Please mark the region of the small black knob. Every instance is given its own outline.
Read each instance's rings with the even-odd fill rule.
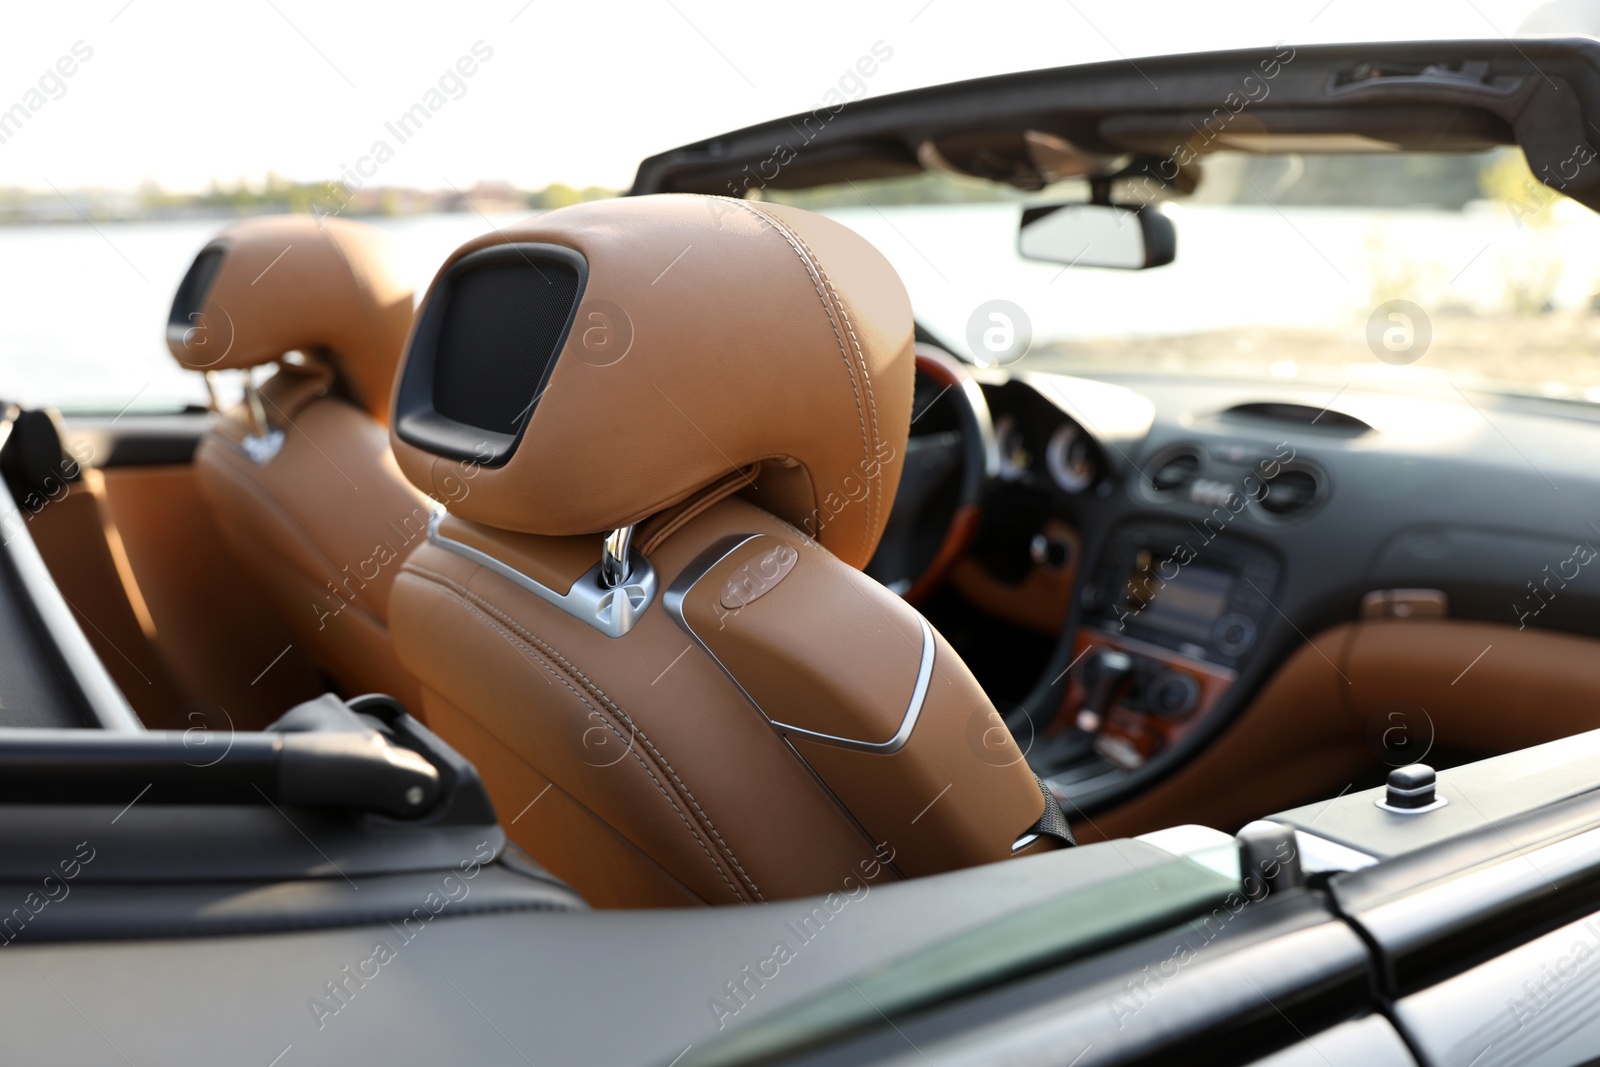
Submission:
[[[1388,776],[1385,803],[1389,808],[1405,810],[1423,809],[1432,806],[1437,802],[1436,785],[1436,771],[1425,764],[1412,764],[1393,769]]]
[[[1252,646],[1256,638],[1256,625],[1248,616],[1238,613],[1230,613],[1218,620],[1213,629],[1213,641],[1218,651],[1231,656],[1241,655]]]
[[[1149,685],[1147,701],[1151,710],[1165,717],[1180,718],[1193,709],[1198,702],[1200,694],[1199,684],[1189,675],[1181,672],[1168,670],[1157,676]]]

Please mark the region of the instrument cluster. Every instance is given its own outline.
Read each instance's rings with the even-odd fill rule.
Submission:
[[[1038,419],[1039,412],[1007,412],[996,414],[995,434],[999,457],[999,477],[1004,481],[1025,483],[1045,480],[1059,491],[1069,495],[1078,494],[1092,487],[1101,477],[1104,467],[1099,447],[1087,433],[1072,420],[1052,411],[1045,420]]]

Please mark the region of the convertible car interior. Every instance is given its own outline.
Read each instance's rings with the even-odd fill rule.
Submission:
[[[1589,945],[1600,856],[1600,552],[1600,419],[1592,400],[1420,383],[1353,332],[1370,375],[1198,374],[1111,354],[1099,369],[1055,365],[1004,300],[950,310],[909,280],[920,256],[886,214],[916,190],[1001,208],[1007,262],[1051,265],[1039,285],[1102,274],[1153,287],[1202,241],[1254,241],[1206,224],[1205,190],[1283,162],[1293,176],[1518,154],[1548,202],[1600,211],[1600,44],[1556,39],[1270,49],[1032,72],[870,99],[737,131],[645,159],[629,196],[563,208],[485,233],[450,254],[420,298],[400,281],[377,226],[309,215],[244,219],[198,249],[165,323],[171,355],[212,388],[213,406],[156,414],[7,409],[0,633],[15,649],[0,688],[0,888],[22,900],[48,876],[76,900],[0,916],[15,969],[0,985],[13,1012],[70,1021],[75,1003],[28,976],[49,972],[154,1061],[196,1043],[246,1063],[291,1044],[351,1056],[401,1018],[418,1061],[682,1063],[1580,1063],[1600,1042],[1591,996],[1556,959]],[[1291,178],[1252,201],[1279,240],[1338,269],[1273,203]],[[1123,334],[1160,312],[1158,296],[1116,310]],[[1189,278],[1216,302],[1250,299],[1226,278]],[[163,1036],[173,993],[200,1022]]]

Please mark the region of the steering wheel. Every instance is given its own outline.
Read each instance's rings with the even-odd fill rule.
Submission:
[[[911,430],[895,500],[883,537],[865,571],[911,603],[920,602],[937,590],[978,531],[987,484],[998,474],[998,453],[989,410],[981,389],[962,363],[937,346],[918,342],[915,347],[916,387]]]

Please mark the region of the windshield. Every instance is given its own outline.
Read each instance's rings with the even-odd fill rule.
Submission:
[[[1083,182],[1064,183],[1030,196],[991,183],[943,175],[861,182],[766,197],[823,211],[869,237],[895,265],[911,292],[918,321],[947,347],[982,364],[987,359],[969,343],[970,327],[998,299],[1021,310],[1017,330],[1032,335],[1025,355],[1006,359],[1030,370],[1297,379],[1341,384],[1367,379],[1600,401],[1600,216],[1535,181],[1517,148],[1473,154],[1215,154],[1203,158],[1196,192],[1161,205],[1177,228],[1176,262],[1150,270],[1114,270],[1025,261],[1016,252],[1020,211],[1029,204],[1088,199]]]

